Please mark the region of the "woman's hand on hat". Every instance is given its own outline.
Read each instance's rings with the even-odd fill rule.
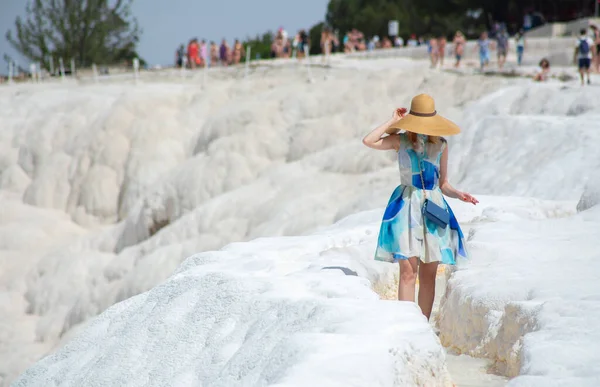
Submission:
[[[407,115],[407,109],[405,108],[398,108],[393,112],[393,116],[392,118],[397,121],[401,120],[401,119]]]
[[[475,198],[475,197],[468,193],[464,192],[459,192],[457,196],[458,196],[458,199],[464,202],[466,202],[471,203],[475,205],[480,202]]]

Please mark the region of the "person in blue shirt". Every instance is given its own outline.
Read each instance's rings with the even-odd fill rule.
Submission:
[[[516,34],[515,38],[517,53],[517,62],[519,66],[521,66],[526,43],[525,42],[525,33],[523,29],[522,29]]]
[[[497,51],[498,64],[499,70],[503,68],[508,53],[509,45],[509,36],[505,28],[501,28],[496,36],[497,47],[496,45]]]
[[[480,64],[481,71],[486,66],[490,63],[490,50],[493,49],[493,44],[488,37],[488,34],[485,30],[480,36],[477,42],[476,48],[479,52]]]

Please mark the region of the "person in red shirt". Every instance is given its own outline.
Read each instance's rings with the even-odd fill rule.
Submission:
[[[199,55],[199,47],[197,39],[193,39],[190,43],[188,47],[188,53],[190,66],[193,70],[194,69],[198,66],[200,66],[201,62]]]

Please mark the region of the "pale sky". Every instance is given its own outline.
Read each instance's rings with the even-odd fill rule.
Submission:
[[[302,28],[308,28],[324,19],[328,0],[166,0],[134,0],[133,11],[143,31],[138,53],[151,65],[158,64],[168,65],[173,63],[175,50],[179,44],[186,43],[192,36],[201,39],[220,41],[223,37],[230,41],[236,38],[241,39],[271,30],[273,31],[282,26],[291,34]],[[1,59],[4,53],[17,57],[16,53],[5,39],[6,30],[14,28],[14,21],[17,15],[25,15],[26,0],[0,0],[0,73],[7,73],[6,63]],[[19,61],[27,62],[20,57]]]

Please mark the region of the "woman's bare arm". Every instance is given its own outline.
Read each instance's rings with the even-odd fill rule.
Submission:
[[[371,148],[379,150],[389,150],[393,149],[398,150],[400,143],[400,135],[394,134],[384,137],[382,137],[390,127],[398,122],[406,114],[406,109],[398,109],[393,114],[392,118],[378,127],[376,128],[363,138],[363,144]]]
[[[469,202],[473,204],[477,204],[478,200],[474,197],[468,193],[459,191],[453,187],[449,182],[447,178],[448,152],[448,148],[447,143],[441,155],[440,164],[440,176],[439,185],[441,190],[443,194],[451,198],[455,198],[465,202]]]

